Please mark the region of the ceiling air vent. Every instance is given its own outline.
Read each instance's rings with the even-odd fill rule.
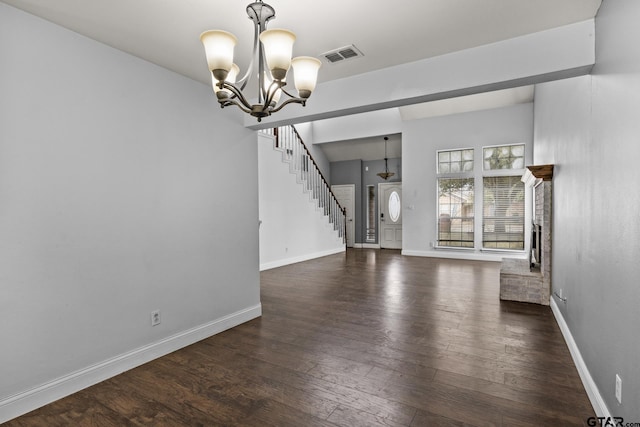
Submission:
[[[364,56],[362,52],[357,49],[354,45],[350,45],[344,47],[326,52],[321,55],[330,63],[334,63],[355,58]]]

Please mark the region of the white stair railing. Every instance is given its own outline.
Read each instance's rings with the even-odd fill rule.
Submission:
[[[303,185],[303,191],[310,194],[311,198],[316,201],[317,207],[322,210],[324,214],[346,244],[346,211],[339,203],[322,173],[294,126],[284,126],[262,130],[266,134],[274,136],[274,149],[282,152],[283,163],[288,163],[290,172],[296,176],[297,182]]]

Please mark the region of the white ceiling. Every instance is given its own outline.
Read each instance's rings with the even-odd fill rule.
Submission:
[[[332,80],[476,46],[593,18],[601,0],[397,0],[389,3],[376,0],[266,0],[276,9],[276,18],[270,22],[270,28],[288,28],[298,35],[293,54],[314,56],[350,44],[355,44],[366,56],[352,61],[323,66],[319,77],[320,81]],[[249,1],[225,0],[1,0],[7,3],[111,46],[207,84],[211,81],[198,35],[209,29],[223,29],[234,33],[239,39],[236,55],[238,66],[245,69],[251,48],[252,26],[244,10]]]
[[[364,57],[334,64],[324,63],[319,75],[319,82],[333,80],[477,46],[593,18],[602,0],[398,0],[391,2],[356,0],[266,0],[276,11],[276,18],[270,22],[270,28],[287,28],[298,34],[293,55],[318,56],[324,52],[352,44],[364,53]],[[101,42],[206,84],[211,83],[199,35],[207,29],[223,29],[233,33],[240,39],[236,51],[236,61],[242,70],[247,68],[251,48],[252,26],[245,11],[247,0],[0,0]],[[402,114],[425,114],[423,110],[403,107]]]

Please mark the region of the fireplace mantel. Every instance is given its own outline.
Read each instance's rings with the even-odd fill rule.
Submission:
[[[525,183],[528,187],[533,187],[543,181],[551,181],[553,177],[554,164],[549,164],[545,165],[529,166],[527,167],[521,181]]]

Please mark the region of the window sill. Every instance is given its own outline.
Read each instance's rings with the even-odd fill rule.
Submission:
[[[520,258],[520,257],[525,258],[527,257],[527,252],[524,250],[499,249],[494,249],[488,248],[490,249],[482,248],[484,249],[480,249],[480,252],[489,254],[493,253],[495,254],[512,255],[513,257]]]
[[[433,247],[436,250],[455,251],[470,252],[474,252],[476,248],[463,247],[459,247],[439,246],[437,245]]]

